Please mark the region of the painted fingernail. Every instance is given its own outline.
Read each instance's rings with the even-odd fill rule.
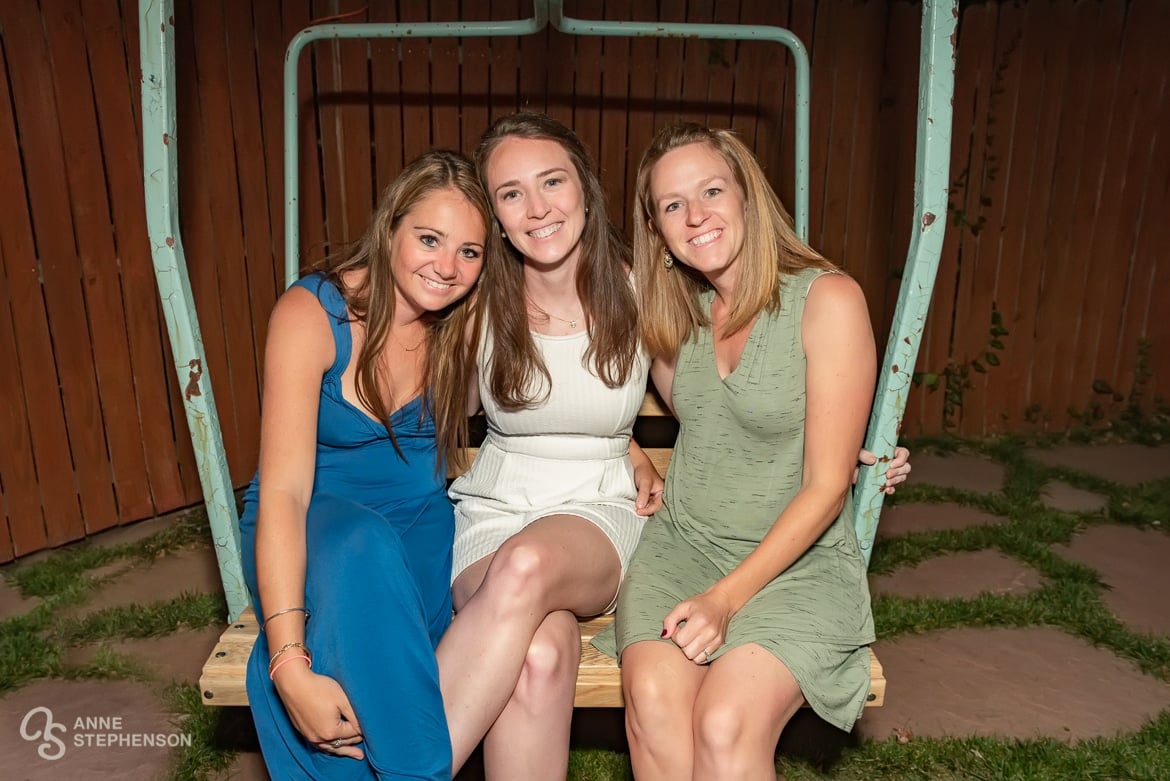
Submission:
[[[660,636],[661,638],[665,638],[667,634],[667,630],[665,629],[663,629]]]

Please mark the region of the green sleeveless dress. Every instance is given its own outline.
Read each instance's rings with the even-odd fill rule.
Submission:
[[[681,426],[666,478],[665,507],[646,524],[620,592],[614,629],[594,641],[599,649],[613,656],[638,641],[672,642],[660,638],[663,617],[679,602],[703,591],[735,567],[756,547],[801,486],[805,421],[805,365],[801,337],[801,321],[808,289],[823,271],[812,269],[784,277],[779,310],[758,315],[736,370],[722,381],[716,368],[711,331],[708,327],[680,349],[672,398]],[[849,731],[863,710],[870,681],[867,645],[875,639],[864,563],[855,537],[850,499],[841,514],[803,556],[750,600],[730,621],[727,640],[712,657],[753,642],[773,653],[792,672],[808,702],[824,720]],[[714,294],[708,291],[701,300],[708,314]]]

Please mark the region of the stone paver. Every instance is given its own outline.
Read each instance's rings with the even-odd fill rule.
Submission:
[[[1013,738],[1050,737],[1068,742],[1135,731],[1170,704],[1170,684],[1142,673],[1135,665],[1081,639],[1050,628],[965,628],[875,643],[875,652],[884,665],[888,686],[884,708],[867,708],[856,730],[865,739],[886,740],[897,730],[908,730],[913,736],[991,736]]]
[[[84,604],[69,614],[84,615],[104,608],[135,603],[141,604],[166,601],[177,597],[184,593],[214,593],[223,591],[215,555],[210,546],[199,546],[181,550],[162,557],[145,566],[139,565],[102,587]]]
[[[921,483],[981,493],[995,493],[1001,490],[1004,477],[1004,470],[1002,465],[978,456],[963,454],[942,455],[938,454],[914,455],[912,460],[913,470],[911,480],[915,483]]]
[[[1055,549],[1058,554],[1096,569],[1109,588],[1102,597],[1117,618],[1136,631],[1170,636],[1170,609],[1167,605],[1166,595],[1170,594],[1170,535],[1164,532],[1111,524],[1092,527],[1073,538],[1068,546],[1059,546]]]
[[[1108,505],[1108,498],[1103,495],[1077,488],[1061,481],[1051,481],[1044,486],[1041,492],[1041,502],[1049,508],[1067,512],[1086,513],[1098,512],[1106,509]]]
[[[224,626],[217,624],[203,629],[180,631],[160,637],[130,639],[106,644],[112,650],[121,655],[132,657],[142,663],[153,676],[162,683],[196,684],[204,664],[222,633]],[[85,666],[93,657],[100,646],[88,645],[66,651],[64,662],[69,666]]]
[[[245,751],[239,753],[229,769],[212,777],[212,781],[269,781],[270,777],[267,771],[261,753],[257,751]]]
[[[1036,570],[995,550],[984,550],[943,555],[927,560],[912,568],[900,570],[888,575],[870,577],[870,590],[873,595],[892,594],[906,597],[971,598],[983,593],[1002,594],[1021,594],[1039,588],[1043,579]]]
[[[0,577],[0,620],[6,619],[29,612],[42,602],[39,597],[25,598],[17,587]]]
[[[926,503],[907,503],[888,507],[881,512],[876,538],[881,539],[916,531],[940,531],[964,529],[972,526],[998,524],[1007,519],[977,509],[953,503],[930,504]],[[917,480],[918,474],[916,464],[913,479]]]
[[[1092,474],[1111,481],[1127,485],[1135,485],[1157,479],[1170,478],[1170,446],[1154,447],[1127,443],[1106,445],[1067,445],[1051,449],[1035,449],[1027,451],[1027,455],[1047,465],[1064,467]]]
[[[94,681],[76,682],[53,680],[34,682],[0,699],[0,778],[27,781],[60,781],[64,779],[122,779],[138,781],[163,778],[170,763],[174,745],[187,738],[151,688],[131,682]]]

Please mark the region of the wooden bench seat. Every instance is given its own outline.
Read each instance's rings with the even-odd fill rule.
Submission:
[[[203,704],[210,706],[247,706],[248,700],[245,685],[245,668],[258,632],[258,625],[253,611],[250,607],[239,619],[227,628],[203,668],[200,683]],[[588,642],[612,621],[611,615],[581,622],[582,654],[576,688],[575,707],[607,708],[623,706],[619,669],[615,660],[598,651]],[[871,688],[867,706],[881,706],[884,700],[885,680],[880,662],[870,651]]]
[[[227,628],[203,668],[200,682],[203,704],[211,706],[243,706],[248,704],[245,682],[246,664],[258,633],[258,626],[252,607],[248,609]],[[620,683],[620,671],[615,660],[594,649],[588,642],[613,620],[611,615],[580,622],[582,654],[577,681],[575,707],[623,707],[623,701]],[[885,680],[881,665],[871,650],[870,655],[871,686],[867,706],[881,706],[884,700]],[[647,394],[639,414],[643,418],[659,418],[672,415],[652,392]],[[673,448],[648,448],[644,450],[660,473],[665,475]],[[454,471],[450,477],[459,476]]]

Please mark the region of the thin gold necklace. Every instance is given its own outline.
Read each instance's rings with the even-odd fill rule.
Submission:
[[[547,311],[535,303],[530,296],[526,296],[530,305],[547,318],[547,316],[567,324],[572,329],[576,328],[581,317],[583,317],[583,314],[571,319],[564,318]]]

